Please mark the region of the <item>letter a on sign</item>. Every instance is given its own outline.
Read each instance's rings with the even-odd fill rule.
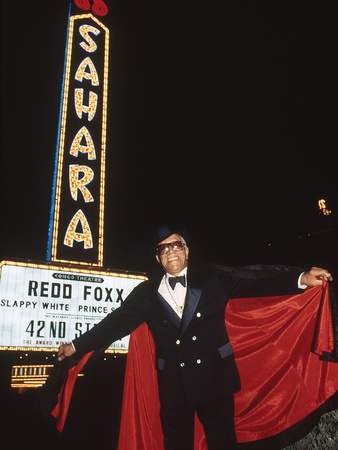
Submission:
[[[80,64],[75,75],[75,79],[81,82],[82,82],[84,78],[91,81],[92,86],[97,86],[99,85],[99,81],[97,72],[95,67],[91,59],[92,58],[86,57]],[[89,71],[84,70],[89,67]]]
[[[84,125],[78,132],[75,137],[72,143],[70,151],[70,154],[76,157],[78,156],[78,150],[82,153],[88,153],[88,159],[91,160],[95,160],[96,158],[96,154],[93,140],[88,130]],[[81,141],[85,140],[86,145],[81,145]]]
[[[70,247],[73,247],[73,241],[75,240],[78,242],[84,242],[84,248],[87,249],[92,248],[93,246],[92,236],[89,224],[81,208],[73,217],[68,227],[64,240],[64,244]],[[76,231],[80,224],[82,227],[82,233]]]

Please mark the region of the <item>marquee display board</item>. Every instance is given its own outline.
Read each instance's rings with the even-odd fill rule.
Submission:
[[[22,348],[33,349],[56,349],[64,343],[69,342],[91,328],[109,313],[120,306],[127,296],[140,282],[144,281],[146,277],[125,273],[121,274],[77,269],[69,267],[63,267],[4,261],[0,263],[1,272],[0,289],[0,348],[5,349],[9,348],[14,349]],[[108,349],[117,352],[126,352],[128,348],[129,336],[112,344]]]

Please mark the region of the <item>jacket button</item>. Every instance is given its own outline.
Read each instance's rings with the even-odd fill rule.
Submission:
[[[197,364],[201,364],[201,359],[197,359],[196,363],[197,361]]]
[[[197,337],[196,336],[192,336],[192,340],[195,341],[196,341]]]
[[[180,339],[176,340],[176,345],[180,345],[180,340],[178,340]]]
[[[183,361],[181,364],[180,362],[180,367],[182,367],[182,369],[185,365],[185,363]]]
[[[197,318],[201,317],[201,313],[199,312],[197,312],[196,317],[199,317]]]

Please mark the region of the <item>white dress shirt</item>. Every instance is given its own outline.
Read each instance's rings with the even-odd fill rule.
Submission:
[[[174,290],[172,289],[168,281],[171,275],[166,272],[160,283],[158,291],[161,295],[167,302],[179,317],[182,318],[185,301],[187,290],[187,286],[185,288],[181,283],[177,283]],[[185,268],[178,276],[184,275],[186,278],[187,272],[187,268]],[[187,282],[186,280],[186,286]]]

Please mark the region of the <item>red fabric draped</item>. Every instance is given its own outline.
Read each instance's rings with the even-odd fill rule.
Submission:
[[[235,425],[238,442],[249,442],[276,435],[299,421],[315,410],[338,390],[338,364],[320,361],[318,354],[333,351],[333,336],[330,304],[327,283],[322,287],[311,288],[301,295],[279,297],[230,300],[225,313],[225,319],[241,378],[242,390],[235,395]],[[145,323],[132,334],[129,347],[124,390],[122,417],[120,431],[119,450],[163,450],[163,439],[159,415],[159,402],[155,364],[154,341]],[[196,419],[195,434],[195,450],[207,450],[202,425]]]
[[[63,430],[69,407],[75,382],[78,375],[81,371],[93,353],[93,351],[84,355],[77,365],[69,369],[67,378],[66,378],[58,395],[58,402],[52,413],[50,414],[56,418],[56,427],[61,433]]]

